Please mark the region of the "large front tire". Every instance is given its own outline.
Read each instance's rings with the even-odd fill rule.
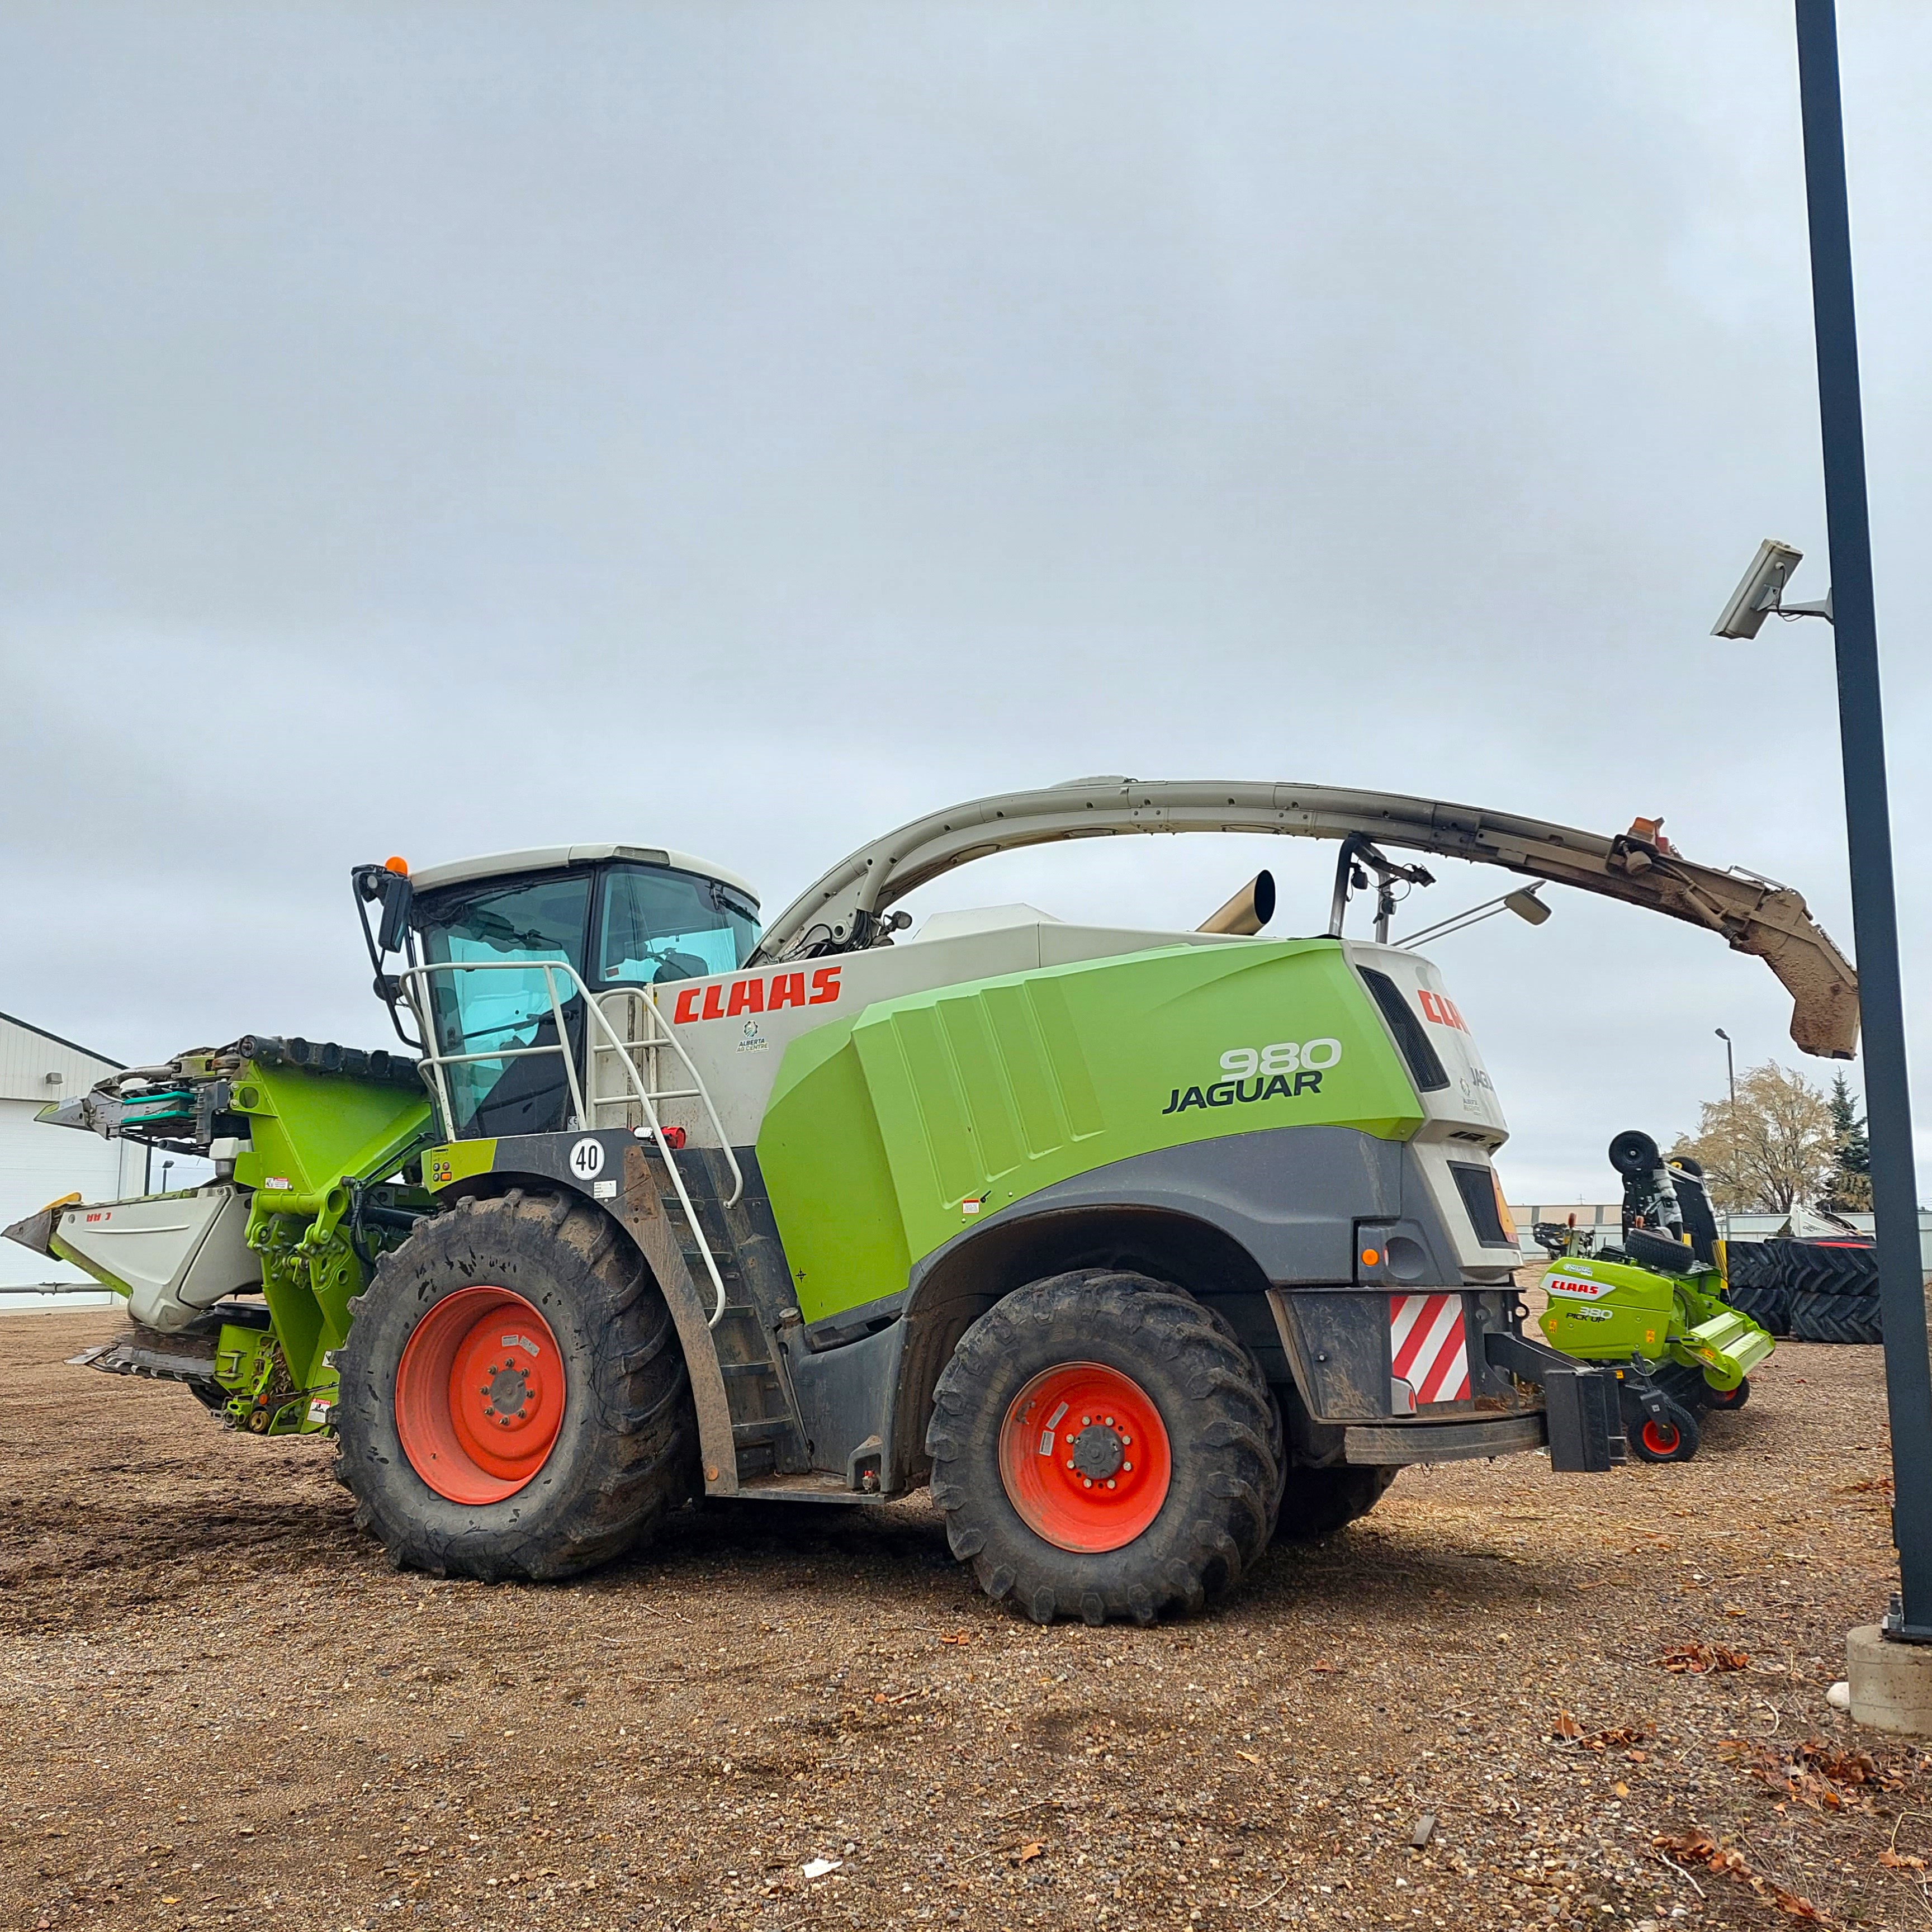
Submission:
[[[424,1225],[402,1248],[383,1258],[367,1292],[357,1300],[340,1360],[339,1474],[358,1500],[357,1524],[374,1532],[397,1565],[496,1580],[559,1579],[595,1567],[646,1538],[694,1486],[696,1429],[687,1376],[668,1309],[641,1259],[606,1214],[563,1196],[516,1192],[466,1203]]]
[[[1266,1548],[1273,1530],[1280,1477],[1270,1444],[1269,1391],[1251,1355],[1198,1302],[1146,1276],[1090,1269],[1045,1280],[1008,1296],[968,1329],[939,1379],[928,1440],[933,1499],[944,1514],[953,1553],[970,1562],[982,1589],[1042,1623],[1075,1615],[1095,1625],[1118,1617],[1146,1623],[1172,1611],[1194,1611],[1233,1588]]]

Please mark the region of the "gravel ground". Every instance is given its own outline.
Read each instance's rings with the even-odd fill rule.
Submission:
[[[0,1538],[0,1922],[10,1927],[536,1928],[1075,1927],[1444,1927],[1838,1924],[1917,1928],[1932,1922],[1921,1857],[1932,1857],[1932,1757],[1857,1733],[1825,1704],[1848,1626],[1875,1619],[1890,1588],[1879,1352],[1783,1345],[1744,1412],[1712,1418],[1694,1464],[1558,1478],[1537,1457],[1404,1474],[1371,1517],[1317,1546],[1276,1548],[1232,1604],[1197,1622],[1151,1629],[1033,1628],[976,1596],[926,1506],[713,1505],[682,1514],[653,1552],[569,1587],[488,1586],[394,1574],[354,1528],[323,1444],[221,1434],[182,1392],[64,1366],[62,1358],[119,1325],[111,1314],[7,1316],[8,1516]]]

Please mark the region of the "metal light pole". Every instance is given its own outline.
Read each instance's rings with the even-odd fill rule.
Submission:
[[[1734,1188],[1741,1186],[1739,1154],[1738,1123],[1736,1112],[1736,1098],[1733,1047],[1730,1035],[1722,1027],[1714,1029],[1716,1036],[1725,1042],[1730,1111],[1729,1120],[1732,1166],[1732,1181]]]
[[[1884,1625],[1887,1637],[1932,1645],[1932,1369],[1928,1362],[1877,652],[1834,0],[1795,0],[1841,746],[1894,1488],[1893,1526],[1902,1591]]]

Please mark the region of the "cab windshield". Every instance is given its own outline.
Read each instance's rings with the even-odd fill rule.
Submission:
[[[424,962],[474,966],[484,970],[434,973],[428,976],[435,1047],[440,1054],[482,1054],[482,1059],[452,1061],[444,1068],[454,1135],[505,1136],[562,1130],[568,1124],[569,1085],[564,1061],[556,1052],[561,1010],[566,1041],[574,1058],[581,1054],[582,1000],[569,975],[545,973],[544,962],[566,964],[582,973],[586,954],[591,878],[583,872],[456,889],[418,906]]]
[[[569,973],[546,972],[546,962],[571,967],[595,990],[729,973],[743,963],[758,941],[757,911],[744,895],[720,881],[668,868],[622,863],[452,888],[417,902],[416,922],[426,964],[482,968],[429,974],[431,1029],[439,1054],[480,1057],[449,1060],[444,1068],[455,1136],[502,1136],[566,1130],[570,1126],[570,1087],[559,1038],[581,1070],[584,1024],[581,997]]]

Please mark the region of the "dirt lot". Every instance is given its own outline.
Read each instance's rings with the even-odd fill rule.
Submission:
[[[0,1923],[8,1927],[627,1928],[1302,1926],[1787,1925],[1813,1908],[1826,1923],[1915,1928],[1932,1920],[1917,1857],[1932,1851],[1932,1759],[1856,1736],[1825,1704],[1847,1628],[1882,1610],[1889,1584],[1878,1352],[1784,1345],[1742,1414],[1713,1418],[1695,1464],[1556,1478],[1539,1458],[1404,1474],[1373,1516],[1321,1546],[1276,1549],[1232,1605],[1200,1622],[1145,1630],[1022,1625],[974,1595],[923,1503],[841,1510],[715,1505],[682,1516],[654,1552],[572,1587],[492,1587],[396,1574],[354,1528],[323,1445],[221,1435],[182,1393],[62,1365],[115,1318],[75,1313],[4,1317],[8,1522],[0,1539]],[[1742,1667],[1672,1670],[1658,1660],[1690,1646]]]

